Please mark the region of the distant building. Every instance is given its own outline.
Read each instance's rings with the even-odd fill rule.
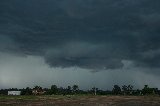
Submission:
[[[32,92],[33,95],[42,95],[47,91],[33,89]]]
[[[21,95],[21,91],[8,91],[8,95]]]

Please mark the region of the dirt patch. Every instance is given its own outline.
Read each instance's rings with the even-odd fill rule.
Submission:
[[[21,97],[15,97],[15,100],[12,96],[12,99],[8,98],[2,99],[0,99],[0,106],[160,106],[160,97],[158,96],[36,96],[36,98],[32,99],[26,99],[25,95],[23,98],[23,96]]]

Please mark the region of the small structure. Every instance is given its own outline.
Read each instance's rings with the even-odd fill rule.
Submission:
[[[34,89],[33,87],[32,94],[35,95],[42,95],[46,92],[41,88],[43,87],[37,86],[36,85]]]
[[[33,89],[32,92],[33,95],[42,95],[47,91]]]
[[[21,95],[21,91],[8,91],[8,95]]]

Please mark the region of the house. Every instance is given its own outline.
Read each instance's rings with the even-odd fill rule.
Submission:
[[[32,92],[33,95],[43,95],[45,92],[46,91],[40,90],[33,89]]]
[[[8,95],[21,95],[21,91],[8,91]]]

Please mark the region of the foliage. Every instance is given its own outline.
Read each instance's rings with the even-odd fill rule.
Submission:
[[[122,91],[123,95],[131,95],[133,92],[133,86],[132,85],[128,85],[127,87],[127,85],[123,85],[122,87]]]
[[[147,85],[144,85],[144,88],[142,90],[142,94],[145,95],[151,95],[159,93],[158,92],[158,88],[151,88]]]
[[[114,85],[114,87],[112,91],[114,95],[115,94],[116,95],[121,94],[121,89],[118,85]]]
[[[52,85],[50,90],[50,94],[57,94],[58,93],[58,89],[56,85]]]
[[[73,85],[72,90],[75,94],[77,93],[79,89],[78,85]]]
[[[78,85],[74,84],[76,85],[70,86],[65,87],[67,88],[59,87],[55,86],[57,85],[52,85],[49,90],[49,88],[43,88],[40,86],[36,86],[33,88],[26,87],[24,90],[24,88],[22,89],[15,88],[3,89],[0,90],[0,95],[7,95],[8,93],[8,91],[21,91],[21,95],[31,95],[35,94],[36,96],[37,94],[34,93],[34,91],[38,92],[38,95],[40,95],[44,94],[47,95],[83,95],[81,94],[86,95],[153,95],[158,94],[156,95],[160,94],[160,90],[157,89],[159,88],[151,88],[147,85],[146,84],[142,90],[136,89],[138,90],[133,90],[133,86],[131,85],[123,85],[122,88],[118,85],[114,85],[112,91],[108,90],[101,90],[97,88],[95,88],[95,87],[90,90],[80,90]]]
[[[22,89],[21,91],[21,95],[32,95],[32,89],[28,87],[25,88],[27,89]]]

